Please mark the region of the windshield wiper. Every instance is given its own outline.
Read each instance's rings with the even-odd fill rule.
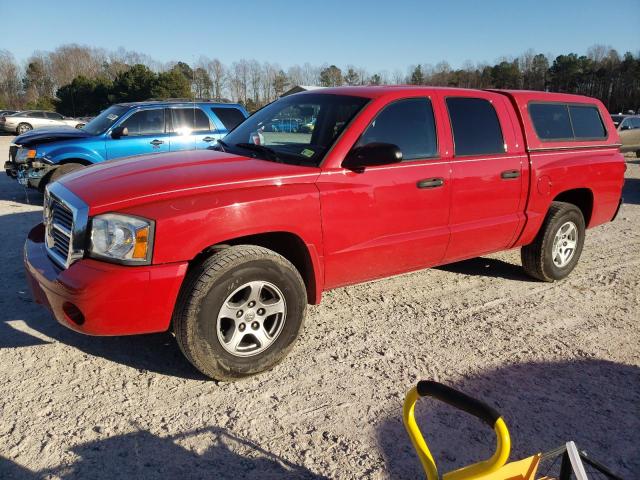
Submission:
[[[235,146],[249,150],[250,150],[264,154],[268,159],[279,163],[283,162],[278,155],[276,151],[271,148],[267,147],[263,145],[259,145],[251,143],[239,143]]]
[[[216,144],[208,146],[207,148],[209,149],[216,150],[220,149],[219,150],[226,153],[229,149],[229,145],[225,142],[221,140],[217,140]]]

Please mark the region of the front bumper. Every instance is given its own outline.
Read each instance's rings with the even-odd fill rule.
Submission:
[[[39,224],[30,231],[24,247],[24,261],[26,273],[35,301],[48,308],[59,323],[81,333],[92,335],[124,335],[150,333],[166,331],[169,327],[176,299],[187,269],[187,262],[145,266],[121,266],[90,259],[79,260],[65,270],[58,268],[46,253],[44,241],[44,224]]]

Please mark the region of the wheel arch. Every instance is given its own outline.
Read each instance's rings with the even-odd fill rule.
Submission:
[[[225,248],[237,245],[255,245],[269,249],[281,255],[293,264],[300,274],[304,282],[307,293],[307,303],[312,304],[319,304],[321,296],[321,284],[319,272],[319,261],[314,248],[306,244],[303,239],[294,233],[285,231],[259,233],[232,238],[219,242],[204,249],[189,262],[189,268],[201,262],[206,258]]]
[[[585,225],[588,227],[590,223],[592,216],[594,204],[594,196],[592,190],[588,188],[576,188],[561,192],[554,197],[552,201],[563,202],[575,205],[581,211],[585,221]]]

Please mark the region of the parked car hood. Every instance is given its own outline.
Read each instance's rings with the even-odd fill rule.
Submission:
[[[18,145],[27,146],[55,142],[55,141],[66,140],[77,138],[84,138],[92,136],[88,132],[69,126],[62,126],[60,127],[35,129],[18,136],[13,140],[13,143]]]
[[[114,160],[93,165],[71,173],[63,177],[60,182],[88,204],[91,215],[115,210],[119,210],[155,201],[224,190],[294,183],[313,183],[320,172],[320,168],[279,163],[210,150],[145,155]]]

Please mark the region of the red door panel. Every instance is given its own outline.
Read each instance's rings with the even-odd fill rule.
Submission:
[[[511,105],[500,95],[487,92],[473,92],[472,96],[461,93],[460,97],[482,98],[490,102],[495,110],[500,126],[506,151],[500,153],[457,155],[457,150],[451,160],[451,207],[450,222],[451,238],[443,261],[450,262],[508,248],[520,227],[523,217],[526,187],[525,183],[528,179],[528,158],[524,152],[521,133],[513,127],[517,119],[513,118]],[[455,136],[450,132],[452,148],[455,152]]]
[[[390,166],[367,168],[362,174],[343,170],[322,173],[317,182],[320,193],[323,228],[326,289],[373,279],[438,264],[442,260],[449,238],[448,218],[449,214],[449,163],[436,160],[404,163]],[[434,178],[443,178],[443,185],[429,188],[418,188],[418,182]]]

